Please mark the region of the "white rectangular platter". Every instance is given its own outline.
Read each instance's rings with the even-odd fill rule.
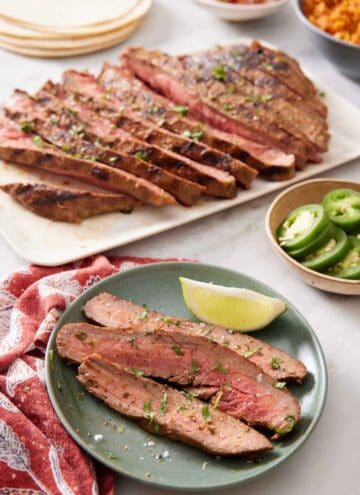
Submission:
[[[148,207],[139,208],[130,215],[116,213],[99,216],[87,220],[78,225],[55,222],[37,216],[26,210],[4,193],[0,193],[0,233],[19,256],[33,263],[49,266],[55,266],[130,243],[193,221],[220,211],[249,201],[285,187],[290,184],[303,180],[332,169],[352,160],[359,159],[352,165],[359,170],[360,179],[360,110],[310,75],[320,91],[325,91],[325,100],[329,108],[329,124],[331,135],[329,151],[323,155],[323,163],[308,166],[305,171],[297,173],[294,179],[284,182],[268,182],[257,178],[249,191],[239,191],[237,197],[231,200],[204,200],[194,207],[188,208],[173,206],[159,209]],[[16,181],[25,181],[34,182],[40,179],[47,182],[63,185],[64,180],[28,168],[7,164],[0,161],[0,183]],[[68,186],[80,184],[67,179]]]

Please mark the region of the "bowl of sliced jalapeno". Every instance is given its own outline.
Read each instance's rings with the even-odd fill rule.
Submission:
[[[360,295],[360,183],[333,179],[312,179],[293,186],[281,193],[273,202],[269,209],[266,220],[266,229],[273,248],[278,255],[307,283],[317,288],[330,292],[349,295]]]

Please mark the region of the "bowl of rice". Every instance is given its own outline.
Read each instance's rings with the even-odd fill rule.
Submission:
[[[331,62],[339,68],[339,70],[349,77],[356,80],[360,80],[360,0],[295,0],[295,7],[298,17],[310,31],[318,47]]]

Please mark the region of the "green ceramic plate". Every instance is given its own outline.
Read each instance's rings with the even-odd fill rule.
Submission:
[[[57,331],[64,323],[85,321],[81,309],[86,301],[102,291],[106,291],[171,315],[191,317],[183,301],[178,277],[183,276],[203,281],[255,290],[270,296],[284,298],[275,291],[262,283],[242,274],[218,267],[201,264],[180,262],[153,264],[134,269],[110,277],[93,286],[77,299],[63,315],[49,342],[46,360],[46,373],[48,389],[52,403],[64,426],[79,445],[95,458],[117,472],[153,485],[181,490],[206,490],[236,485],[259,476],[282,463],[301,446],[313,430],[320,417],[326,399],[327,377],[325,360],[319,343],[310,326],[289,302],[287,312],[263,331],[257,332],[257,337],[286,350],[303,361],[309,370],[309,374],[302,386],[294,386],[290,388],[302,404],[302,416],[299,425],[292,433],[276,444],[274,450],[257,463],[248,463],[238,458],[218,458],[159,436],[149,435],[132,422],[111,409],[85,391],[75,378],[76,369],[62,361],[56,354],[53,363],[49,362],[49,350],[56,350],[55,341]]]

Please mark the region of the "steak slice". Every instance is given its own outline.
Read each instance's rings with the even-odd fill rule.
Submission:
[[[65,111],[58,116],[51,113],[38,102],[28,96],[25,92],[17,90],[14,94],[13,104],[6,108],[6,113],[22,124],[31,123],[29,127],[46,140],[70,154],[84,159],[89,158],[108,165],[125,171],[152,182],[174,196],[180,203],[186,206],[190,206],[196,203],[205,188],[195,183],[179,177],[157,166],[138,159],[135,156],[123,153],[119,150],[115,151],[83,139],[73,132],[76,123],[71,115]]]
[[[104,326],[128,328],[135,324],[153,332],[159,327],[170,332],[174,330],[206,337],[218,343],[226,346],[253,362],[266,373],[276,380],[302,382],[307,373],[304,364],[284,351],[251,336],[238,332],[232,332],[226,329],[192,321],[182,318],[167,316],[147,308],[144,318],[144,308],[129,301],[121,299],[109,293],[101,293],[88,301],[84,306],[83,311],[89,320]]]
[[[197,82],[198,74],[187,71],[180,59],[158,51],[148,51],[142,48],[130,48],[123,52],[122,57],[127,67],[137,76],[180,105],[187,105],[192,115],[209,124],[224,131],[239,135],[259,143],[278,147],[287,153],[295,155],[298,168],[303,167],[308,159],[306,144],[278,127],[272,120],[265,115],[256,115],[253,108],[242,104],[228,94],[229,102],[223,105],[212,98],[211,94],[205,91],[201,84]]]
[[[300,405],[288,390],[277,388],[277,383],[257,366],[227,347],[222,346],[204,337],[187,334],[176,330],[170,332],[159,329],[151,333],[147,329],[139,328],[135,325],[128,329],[93,326],[85,323],[76,323],[63,326],[57,335],[57,346],[60,356],[75,362],[79,362],[94,350],[105,359],[119,365],[127,370],[183,385],[218,387],[218,408],[237,418],[245,420],[249,424],[267,428],[281,435],[289,432],[298,421],[300,414]]]
[[[133,207],[138,205],[138,201],[126,195],[118,194],[109,194],[70,189],[65,189],[37,183],[10,183],[8,184],[0,185],[0,189],[7,193],[23,206],[34,213],[43,217],[56,221],[75,223],[79,223],[84,219],[105,213],[116,212],[131,213]]]
[[[38,134],[32,136],[20,130],[18,125],[6,118],[0,118],[0,158],[7,161],[18,164],[32,166],[58,174],[67,176],[96,185],[105,189],[130,195],[145,203],[155,206],[162,206],[176,203],[171,195],[149,182],[125,172],[94,161],[75,158],[55,149],[45,143]]]
[[[239,136],[225,133],[194,120],[182,114],[187,113],[187,109],[178,109],[172,102],[152,91],[123,67],[111,65],[105,62],[98,80],[108,93],[112,94],[122,101],[123,105],[128,108],[134,113],[176,134],[184,135],[200,141],[211,147],[216,148],[234,157],[243,161],[261,172],[265,171],[270,177],[274,174],[285,179],[290,178],[294,172],[294,156],[286,154],[280,150],[249,141]]]
[[[187,137],[174,134],[149,122],[138,115],[134,115],[129,109],[121,106],[122,102],[104,89],[90,73],[70,70],[63,73],[64,85],[67,90],[90,99],[94,101],[96,110],[106,109],[110,110],[105,115],[115,123],[117,127],[137,138],[148,143],[184,156],[192,160],[227,172],[234,176],[244,188],[248,189],[257,174],[256,170],[227,154],[221,152],[195,140],[188,139]]]
[[[296,60],[285,53],[277,50],[268,48],[257,41],[253,41],[249,47],[241,44],[226,48],[230,50],[238,50],[243,54],[244,64],[248,67],[257,68],[265,74],[272,76],[284,85],[291,91],[298,95],[310,105],[314,107],[323,116],[327,116],[327,106],[319,99],[317,90],[311,80],[304,74]]]
[[[187,70],[197,75],[197,82],[204,94],[208,93],[222,105],[234,104],[234,99],[244,105],[252,106],[258,116],[265,114],[273,119],[280,127],[294,136],[305,141],[309,150],[313,153],[326,151],[329,138],[326,121],[316,110],[309,106],[300,98],[292,98],[290,102],[281,94],[281,90],[276,91],[276,87],[283,86],[277,80],[254,69],[243,67],[242,62],[243,57],[234,55],[234,51],[228,50],[210,51],[197,54],[193,56],[187,55],[181,57],[181,61]],[[214,72],[221,70],[222,80],[214,79]]]
[[[59,115],[66,109],[74,118],[77,123],[77,131],[91,141],[99,141],[103,146],[108,146],[114,150],[129,154],[158,166],[182,178],[199,184],[205,188],[206,194],[217,197],[229,199],[234,197],[237,191],[235,178],[223,171],[197,163],[174,153],[149,144],[134,137],[122,130],[117,128],[111,121],[99,115],[84,102],[75,99],[73,95],[69,94],[60,86],[48,82],[38,94],[37,101]]]
[[[272,445],[266,437],[241,422],[211,406],[207,408],[204,403],[196,399],[188,401],[181,392],[166,385],[157,383],[150,379],[135,375],[124,370],[120,367],[105,360],[100,355],[92,354],[84,359],[79,368],[78,381],[91,393],[106,403],[109,407],[134,420],[144,429],[200,449],[211,454],[225,456],[254,456],[272,449]]]

